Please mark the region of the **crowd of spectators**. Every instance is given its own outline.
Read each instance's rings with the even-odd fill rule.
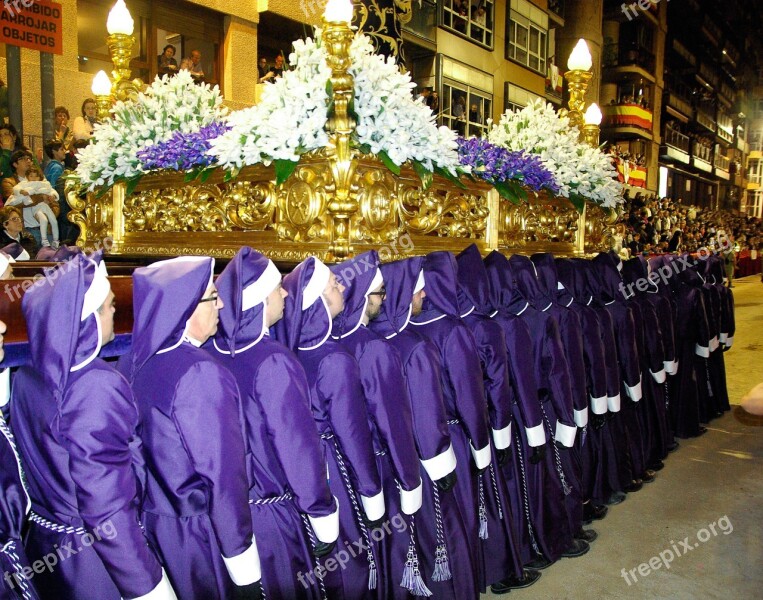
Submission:
[[[616,233],[613,239],[613,249],[620,253],[632,256],[679,252],[696,252],[706,249],[724,254],[727,273],[732,276],[736,267],[737,274],[742,276],[760,272],[761,256],[763,249],[763,224],[761,220],[736,211],[716,210],[685,204],[682,199],[658,198],[654,196],[638,193],[632,198],[627,196],[624,213],[616,227]],[[743,261],[746,268],[740,268]]]

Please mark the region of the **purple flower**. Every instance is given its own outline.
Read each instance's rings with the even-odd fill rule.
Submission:
[[[169,139],[138,151],[137,156],[144,170],[168,169],[181,171],[185,171],[201,167],[207,167],[216,162],[216,157],[208,155],[207,151],[211,148],[210,140],[215,139],[230,129],[230,126],[222,122],[213,122],[196,132],[190,133],[175,131]]]
[[[517,182],[533,191],[537,192],[545,188],[556,194],[559,189],[552,174],[542,163],[539,156],[520,151],[511,151],[503,147],[492,144],[485,139],[473,137],[457,139],[459,157],[461,164],[471,167],[473,175],[493,184],[508,182]]]

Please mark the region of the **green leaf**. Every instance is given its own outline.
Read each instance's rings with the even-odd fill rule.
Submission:
[[[127,180],[126,184],[126,188],[125,195],[129,196],[133,193],[135,189],[142,177],[142,175],[138,175],[134,177]]]
[[[585,198],[578,194],[570,194],[569,199],[578,212],[582,214],[585,206]]]
[[[453,175],[448,171],[440,167],[436,166],[434,170],[434,173],[443,177],[461,189],[467,189],[467,187],[460,179],[460,178]]]
[[[211,175],[216,169],[216,167],[208,167],[201,171],[199,179],[202,184],[206,182]]]
[[[198,168],[194,168],[193,170],[187,171],[184,177],[184,182],[187,183],[193,180],[197,177],[199,173],[199,169]]]
[[[521,202],[521,200],[517,193],[515,188],[506,182],[497,182],[494,186],[498,192],[500,196],[508,200],[514,204],[518,206]]]
[[[387,168],[396,175],[400,175],[401,171],[400,167],[393,162],[386,152],[382,150],[377,155]]]
[[[274,160],[274,164],[276,176],[276,185],[280,185],[286,181],[296,168],[298,162],[282,159]]]
[[[226,183],[234,179],[239,175],[240,169],[236,168],[233,168],[227,171],[226,170],[223,180]]]
[[[413,167],[420,179],[423,187],[426,191],[432,185],[433,179],[433,173],[425,168],[419,161],[414,160],[412,163]]]

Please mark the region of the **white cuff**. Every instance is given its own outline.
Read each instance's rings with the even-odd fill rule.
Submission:
[[[590,397],[590,403],[591,409],[594,414],[601,415],[607,413],[607,396],[604,396],[596,398]]]
[[[421,460],[422,465],[432,481],[441,479],[455,470],[457,462],[455,453],[451,443],[446,451],[430,459]]]
[[[728,334],[726,333],[720,333],[719,340],[720,343],[725,345],[728,337]]]
[[[619,393],[615,396],[607,398],[608,410],[614,413],[619,412],[621,407],[621,396]]]
[[[384,516],[385,510],[385,504],[383,488],[378,494],[372,497],[368,497],[361,495],[361,502],[366,516],[369,521],[376,521]]]
[[[638,402],[642,397],[642,383],[640,379],[636,385],[632,386],[625,385],[628,395],[634,402]]]
[[[671,361],[664,361],[663,363],[665,372],[670,375],[676,375],[678,368],[678,360],[673,360]]]
[[[710,352],[714,352],[719,346],[720,344],[718,340],[717,336],[715,336],[710,340],[709,345]]]
[[[401,487],[400,491],[401,509],[404,514],[409,515],[413,515],[421,508],[423,499],[422,490],[422,484],[420,483],[417,487],[410,491],[406,491]]]
[[[702,357],[707,358],[709,358],[710,352],[709,347],[703,346],[698,345],[700,344],[695,344],[695,354]]]
[[[529,446],[532,447],[538,447],[544,445],[546,442],[546,433],[542,423],[534,427],[526,428],[526,434]]]
[[[255,538],[253,534],[252,539],[252,543],[249,548],[239,555],[230,558],[222,557],[227,570],[232,580],[236,586],[242,586],[249,585],[258,581],[261,579],[261,566]]]
[[[574,410],[574,420],[577,426],[581,428],[585,427],[588,423],[588,407],[581,410]]]
[[[650,372],[654,380],[659,384],[661,384],[665,382],[666,378],[666,373],[665,369],[663,369],[655,373],[650,368]]]
[[[177,600],[177,597],[172,587],[163,567],[162,569],[162,578],[155,588],[146,594],[132,599],[133,600]]]
[[[3,407],[8,404],[10,397],[10,369],[5,367],[0,373],[0,407]]]
[[[502,450],[509,447],[512,441],[511,434],[512,422],[506,427],[499,430],[493,429],[492,433],[494,444],[497,450]]]
[[[728,349],[729,348],[732,346],[733,342],[733,336],[728,336],[726,340],[725,345]]]
[[[491,457],[491,448],[489,443],[484,447],[479,450],[475,450],[473,446],[470,441],[470,447],[472,455],[476,465],[477,469],[481,470],[486,468],[490,465]]]
[[[321,542],[327,544],[333,543],[337,540],[339,533],[339,511],[338,500],[334,497],[335,506],[337,507],[334,512],[328,515],[315,517],[308,514],[308,519],[317,539]]]
[[[577,429],[573,426],[568,426],[557,420],[555,436],[555,440],[558,441],[568,448],[573,446]]]

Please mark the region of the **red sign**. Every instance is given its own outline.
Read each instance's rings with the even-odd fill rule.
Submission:
[[[7,44],[55,54],[62,54],[62,10],[61,5],[47,0],[4,0],[0,13],[0,41]]]

